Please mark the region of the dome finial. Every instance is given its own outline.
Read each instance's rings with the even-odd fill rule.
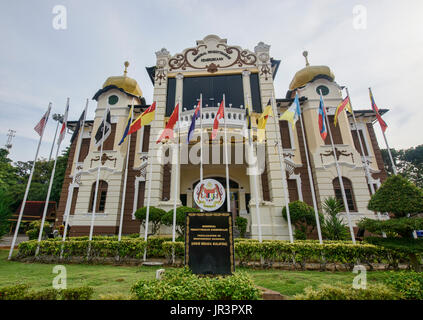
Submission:
[[[303,54],[304,58],[305,56],[306,62],[306,66],[308,67],[310,65],[308,59],[308,51],[304,51]]]
[[[124,76],[128,75],[127,74],[127,67],[129,66],[129,62],[127,61],[125,61],[124,64],[125,68],[124,72]]]

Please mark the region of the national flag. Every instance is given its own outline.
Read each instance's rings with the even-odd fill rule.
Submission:
[[[166,139],[173,139],[174,137],[173,133],[173,129],[176,123],[179,119],[179,104],[177,104],[173,112],[170,117],[168,122],[159,139],[158,139],[156,143],[159,143]]]
[[[111,109],[107,108],[104,115],[101,123],[95,135],[95,147],[99,146],[108,138],[111,133],[111,117],[110,110]],[[104,130],[104,135],[103,133]]]
[[[224,118],[224,101],[223,99],[218,110],[215,117],[213,125],[212,136],[212,140],[214,140],[216,138],[220,119]]]
[[[327,130],[325,122],[325,117],[326,113],[324,105],[322,96],[320,96],[319,113],[319,128],[320,134],[323,140],[325,140],[327,136]]]
[[[72,144],[74,140],[75,140],[78,135],[79,131],[82,126],[84,121],[85,121],[86,111],[86,109],[85,108],[81,115],[79,119],[75,129],[72,135],[70,140],[71,144]]]
[[[279,120],[285,120],[291,123],[293,129],[294,129],[296,122],[299,118],[301,112],[298,94],[297,92],[293,103],[288,110],[285,111],[282,115]]]
[[[67,122],[69,107],[69,99],[68,99],[65,112],[63,119],[63,121],[62,125],[58,139],[57,144],[60,145],[63,140],[64,139],[66,134]]]
[[[127,123],[125,127],[124,133],[122,138],[118,145],[120,146],[125,140],[125,139],[128,135],[129,130],[131,125],[133,112],[133,104],[132,107],[131,107],[127,121]]]
[[[269,101],[263,112],[260,116],[258,120],[257,129],[258,129],[257,134],[258,132],[258,141],[261,142],[265,139],[265,130],[267,122],[269,116],[272,117],[274,116],[271,104],[271,103],[270,99]]]
[[[349,96],[347,96],[338,106],[336,109],[334,119],[334,124],[336,127],[339,114],[345,109],[351,114],[353,113],[351,106]]]
[[[149,107],[135,120],[131,124],[128,132],[127,135],[129,135],[135,132],[141,128],[143,126],[147,125],[153,121],[155,117],[156,102],[152,102],[154,103]]]
[[[51,104],[50,104],[47,111],[45,113],[38,123],[34,128],[34,130],[39,134],[37,135],[41,136],[47,123],[49,116],[51,108]]]
[[[380,125],[383,132],[385,132],[387,128],[388,127],[386,123],[382,118],[379,112],[379,110],[374,100],[374,98],[372,94],[371,88],[369,88],[369,92],[372,106],[373,111],[376,113],[377,120],[378,120]]]
[[[188,145],[191,140],[192,139],[195,128],[196,121],[201,115],[201,102],[202,104],[201,98],[194,112],[191,124],[188,132],[187,141]]]

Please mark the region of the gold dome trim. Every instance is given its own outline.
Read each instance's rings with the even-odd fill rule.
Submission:
[[[121,89],[125,92],[132,95],[139,97],[142,97],[143,95],[142,91],[139,86],[136,80],[129,77],[127,77],[127,67],[129,66],[129,62],[125,61],[124,65],[125,67],[124,74],[121,76],[112,76],[108,78],[107,79],[104,83],[102,88],[105,89],[104,88],[108,86],[113,85]]]
[[[324,75],[332,79],[332,80],[336,79],[333,73],[328,66],[307,66],[296,73],[293,79],[290,84],[289,89],[289,90],[293,90],[297,88],[301,87],[312,81],[316,76],[320,75]]]

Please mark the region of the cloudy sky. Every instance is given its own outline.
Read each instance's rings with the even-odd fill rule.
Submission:
[[[271,54],[274,58],[282,60],[275,83],[276,95],[283,98],[296,71],[304,67],[303,51],[308,49],[310,64],[315,65],[328,65],[333,71],[339,84],[348,86],[355,109],[370,109],[367,87],[371,86],[378,106],[392,110],[384,117],[389,126],[387,134],[391,147],[406,148],[422,144],[422,124],[423,115],[421,79],[423,72],[423,0],[392,1],[281,0],[269,1],[214,0],[138,1],[80,0],[42,1],[18,0],[10,1],[0,0],[0,9],[0,145],[5,143],[8,129],[16,130],[11,156],[13,160],[33,160],[38,137],[33,129],[51,100],[54,113],[63,113],[67,96],[71,98],[70,119],[77,120],[87,98],[92,98],[108,76],[122,74],[124,60],[130,60],[129,76],[136,79],[144,92],[147,102],[151,102],[153,88],[144,67],[155,65],[155,51],[164,47],[174,54],[195,45],[195,41],[209,34],[216,34],[234,44],[252,50],[260,40],[271,45]],[[67,30],[53,29],[53,8],[57,5],[65,6],[67,13]],[[48,158],[55,127],[51,120],[41,150],[40,156]],[[355,28],[363,13],[363,6],[367,14],[366,29]],[[89,117],[93,118],[95,103],[91,99]],[[382,146],[383,140],[377,127],[378,138]],[[68,136],[63,145],[69,145]]]

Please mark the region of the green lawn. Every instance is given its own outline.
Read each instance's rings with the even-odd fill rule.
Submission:
[[[115,294],[120,293],[125,295],[129,294],[131,286],[139,279],[154,279],[157,267],[118,266],[106,265],[98,265],[70,264],[66,265],[67,273],[67,284],[68,288],[76,287],[86,285],[91,286],[95,290],[94,299],[104,294]],[[292,296],[303,291],[305,287],[310,285],[315,287],[323,283],[335,284],[337,282],[351,284],[356,275],[350,272],[291,271],[273,270],[255,270],[243,268],[237,268],[240,270],[248,272],[254,280],[255,284],[272,290],[280,292],[285,295]],[[33,289],[43,289],[51,287],[53,279],[57,274],[51,273],[55,264],[26,263],[7,261],[8,250],[0,250],[0,287],[12,285],[19,283],[29,283]],[[376,271],[367,273],[367,278],[369,283],[381,282],[386,275],[386,272]]]

